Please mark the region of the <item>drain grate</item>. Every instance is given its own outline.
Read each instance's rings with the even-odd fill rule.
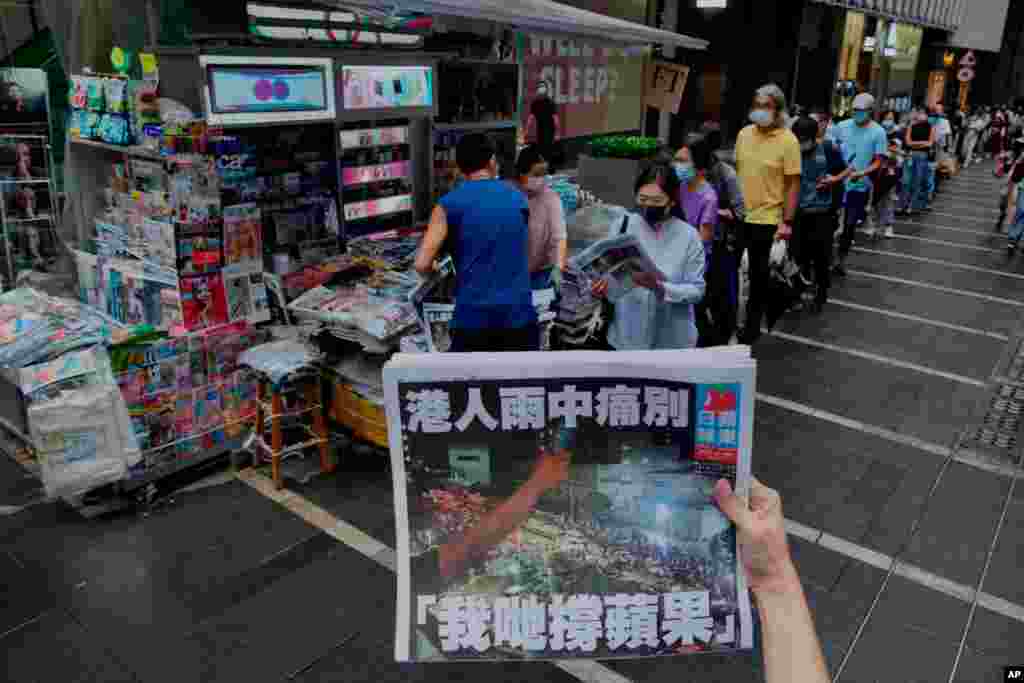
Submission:
[[[1008,369],[1006,373],[1006,378],[1012,381],[1024,382],[1024,339],[1018,345],[1016,352],[1010,360]]]
[[[1020,442],[1022,421],[1024,417],[1024,388],[1004,383],[997,390],[990,401],[988,408],[980,424],[968,437],[966,446],[1002,452],[1014,451]]]

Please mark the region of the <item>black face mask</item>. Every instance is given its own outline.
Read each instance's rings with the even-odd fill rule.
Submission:
[[[639,211],[649,225],[653,226],[665,220],[668,215],[669,210],[669,206],[662,206],[660,207],[638,207]]]

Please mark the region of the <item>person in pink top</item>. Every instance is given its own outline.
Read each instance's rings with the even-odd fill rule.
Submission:
[[[713,151],[703,138],[698,138],[688,146],[681,147],[675,154],[673,168],[681,183],[676,213],[679,218],[697,230],[704,246],[705,256],[705,276],[708,286],[704,299],[695,306],[695,320],[699,333],[698,348],[728,344],[731,333],[724,330],[725,315],[721,309],[721,301],[728,301],[728,291],[721,277],[716,277],[716,264],[712,254],[715,248],[724,248],[724,244],[715,245],[716,240],[721,241],[719,233],[719,197],[713,186],[706,178],[706,174],[713,162]],[[722,327],[715,323],[720,317],[723,323]]]
[[[551,286],[553,268],[565,269],[567,257],[567,229],[561,197],[546,185],[545,180],[549,167],[548,163],[537,146],[530,146],[521,151],[516,163],[517,185],[526,194],[529,206],[528,259],[532,289],[545,289]]]

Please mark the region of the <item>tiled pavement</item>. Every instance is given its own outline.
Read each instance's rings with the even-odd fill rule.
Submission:
[[[1020,452],[1006,452],[995,468],[964,453],[948,458],[959,434],[979,420],[992,388],[987,383],[1024,314],[1024,256],[1007,257],[994,226],[997,184],[988,166],[970,169],[948,185],[929,216],[898,223],[900,238],[867,245],[851,257],[851,274],[833,288],[835,300],[820,318],[796,314],[779,323],[782,336],[765,337],[754,350],[759,364],[754,473],[782,493],[793,547],[831,669],[841,681],[1000,681],[1003,665],[1024,663],[1019,645],[1024,642],[1024,489],[1010,477]],[[0,536],[0,647],[8,681],[374,681],[579,681],[761,680],[756,656],[620,662],[574,674],[547,664],[403,667],[393,663],[394,580],[390,570],[345,544],[337,529],[320,530],[239,480],[187,493],[151,513],[85,521],[55,503],[17,508],[34,498],[34,489],[11,462],[0,459]],[[387,547],[395,545],[387,463],[352,456],[336,475],[292,490]]]

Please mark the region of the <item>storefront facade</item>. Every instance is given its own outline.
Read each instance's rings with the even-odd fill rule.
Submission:
[[[903,114],[919,103],[935,104],[946,100],[946,93],[956,75],[947,71],[944,53],[936,51],[949,42],[949,37],[966,18],[966,0],[933,0],[929,2],[910,2],[906,0],[815,0],[814,4],[824,5],[844,11],[837,29],[841,38],[838,53],[830,105],[835,114],[847,115],[854,96],[864,91],[875,96],[879,109],[891,109]]]
[[[892,109],[900,113],[909,111],[913,103],[916,72],[924,35],[924,28],[860,12],[848,11],[845,16],[842,42],[838,57],[838,64],[831,102],[833,112],[844,115],[848,113],[853,97],[861,91],[874,95],[880,109]]]

